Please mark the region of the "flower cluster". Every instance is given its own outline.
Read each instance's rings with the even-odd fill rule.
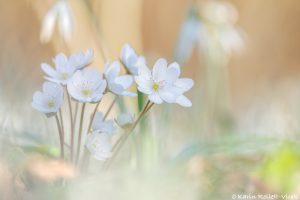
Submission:
[[[48,64],[44,63],[40,66],[46,75],[45,78],[48,81],[44,83],[42,92],[39,91],[34,94],[32,105],[35,109],[47,115],[56,117],[60,133],[60,139],[64,140],[62,118],[59,125],[59,119],[57,114],[64,102],[64,87],[69,101],[69,108],[72,119],[72,102],[77,104],[82,102],[82,107],[80,125],[78,136],[77,153],[77,160],[80,152],[82,125],[85,103],[96,103],[97,105],[91,119],[91,127],[88,128],[86,138],[86,147],[95,158],[99,160],[106,160],[112,156],[112,147],[111,138],[116,131],[116,124],[120,127],[125,130],[133,129],[139,121],[141,117],[136,120],[133,114],[120,114],[115,120],[106,120],[108,113],[104,115],[97,111],[98,106],[103,97],[106,93],[110,92],[116,96],[137,96],[136,93],[130,92],[129,89],[135,80],[138,90],[148,96],[149,100],[142,113],[143,115],[150,109],[149,104],[176,103],[185,107],[190,107],[193,103],[183,94],[193,87],[193,80],[186,78],[180,78],[180,66],[176,63],[168,64],[165,59],[158,59],[151,71],[148,67],[145,58],[138,55],[127,43],[122,50],[120,62],[116,61],[106,64],[103,74],[94,68],[86,68],[91,64],[93,56],[93,51],[79,52],[68,57],[61,53],[53,58],[54,67]],[[122,63],[126,69],[127,74],[120,75]],[[71,156],[73,152],[73,141],[71,141]],[[74,121],[70,119],[72,127],[76,126]],[[74,133],[71,133],[71,138],[74,138]],[[71,103],[70,96],[73,100]]]

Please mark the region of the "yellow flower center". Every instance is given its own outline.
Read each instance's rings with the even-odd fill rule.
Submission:
[[[85,89],[86,90],[82,90],[82,94],[85,96],[88,96],[91,92],[91,90]]]
[[[68,78],[68,73],[62,73],[61,75],[63,80],[67,80]]]
[[[48,103],[48,107],[51,108],[53,108],[55,104],[54,103],[53,101],[49,101]]]
[[[158,83],[154,83],[152,86],[152,87],[155,91],[159,89],[159,84]]]

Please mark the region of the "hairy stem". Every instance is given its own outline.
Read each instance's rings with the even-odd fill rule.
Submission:
[[[84,102],[82,105],[81,113],[80,122],[79,131],[77,145],[76,160],[75,164],[76,163],[77,164],[79,159],[81,144],[81,139],[83,126],[83,122],[85,107],[86,104]]]
[[[64,139],[62,139],[63,137],[61,127],[58,116],[56,113],[55,117],[59,133],[60,149],[60,155],[61,159],[64,159],[64,147],[63,149],[64,144],[62,140]]]
[[[73,121],[74,126],[75,126],[77,118],[78,110],[79,103],[77,102],[76,101],[75,108],[75,109]],[[75,130],[75,127],[74,128]]]
[[[133,131],[141,120],[144,115],[149,111],[154,104],[149,101],[147,103],[138,117],[131,127],[128,132],[121,136],[121,137],[114,146],[112,151],[114,151],[114,153],[112,157],[108,160],[106,166],[105,165],[106,170],[112,163],[118,154],[121,148],[126,141],[129,136]]]
[[[117,96],[116,95],[113,101],[106,112],[103,118],[103,120],[105,120],[111,111],[113,107],[117,100]]]
[[[87,131],[87,135],[91,130],[91,127],[94,120],[95,115],[97,111],[101,101],[99,101],[96,105],[91,117]]]
[[[64,124],[63,117],[61,109],[59,109],[59,114],[61,122],[60,126],[61,124],[61,139],[63,146],[62,145],[63,158],[64,156],[64,132],[65,128],[64,130]]]
[[[66,91],[67,97],[69,110],[70,118],[71,133],[70,142],[70,156],[71,162],[73,161],[74,147],[74,126],[73,115],[72,108],[71,99],[69,94],[67,90]]]

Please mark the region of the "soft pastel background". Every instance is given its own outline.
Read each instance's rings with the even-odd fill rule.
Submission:
[[[138,193],[139,199],[154,199],[153,192],[161,199],[198,199],[200,195],[205,199],[230,199],[233,193],[246,194],[278,194],[283,193],[296,194],[300,192],[300,153],[299,149],[300,117],[300,25],[300,2],[296,0],[275,1],[271,0],[232,0],[239,13],[238,26],[245,32],[245,49],[233,55],[226,67],[225,96],[214,96],[227,102],[224,110],[211,110],[214,105],[207,105],[206,99],[204,55],[195,51],[189,61],[182,66],[183,75],[192,77],[196,84],[188,96],[192,99],[194,107],[190,109],[183,109],[176,106],[172,107],[156,108],[147,120],[152,124],[151,132],[163,141],[158,151],[164,156],[150,156],[152,160],[172,160],[167,165],[155,170],[156,174],[141,181],[139,175],[123,172],[100,174],[96,181],[90,177],[79,179],[72,186],[69,193],[62,198],[84,199],[87,194],[94,198],[104,194],[116,199],[123,194],[130,199]],[[96,52],[93,65],[103,70],[103,61],[100,55],[99,45],[105,46],[105,55],[111,60],[117,59],[124,43],[129,42],[152,63],[159,57],[164,57],[172,62],[181,26],[189,7],[193,1],[183,0],[88,0],[90,8],[85,5],[84,0],[70,0],[75,22],[74,34],[70,42],[65,43],[56,32],[50,43],[42,44],[39,37],[43,17],[54,1],[50,0],[0,0],[0,137],[11,142],[3,144],[0,152],[6,152],[0,162],[0,199],[42,199],[39,195],[46,193],[51,198],[53,188],[55,194],[61,195],[60,189],[46,184],[39,188],[39,181],[46,182],[54,176],[49,175],[33,183],[23,182],[24,177],[16,178],[20,173],[36,174],[43,166],[50,166],[48,171],[58,168],[62,176],[76,176],[58,163],[50,164],[43,158],[27,158],[15,144],[32,144],[32,139],[56,144],[56,133],[51,135],[52,127],[43,116],[33,110],[30,105],[32,93],[40,87],[44,78],[39,63],[48,62],[58,52],[70,53],[91,48]],[[166,181],[161,188],[156,185],[160,177],[162,173]],[[98,194],[96,185],[101,183],[106,185]],[[170,195],[175,191],[179,192],[182,187],[186,188],[178,195]],[[134,113],[134,101],[127,100]],[[167,110],[169,114],[161,116],[156,114]],[[40,166],[36,168],[30,165],[37,162]],[[98,163],[94,162],[93,170],[97,169]],[[83,194],[78,194],[78,188],[84,190]],[[120,188],[118,196],[113,188]],[[36,169],[28,172],[27,168]],[[152,167],[145,163],[147,169]],[[162,131],[167,134],[161,136]]]

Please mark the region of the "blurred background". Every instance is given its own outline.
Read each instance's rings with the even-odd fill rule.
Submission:
[[[7,180],[6,184],[0,184],[0,193],[3,192],[3,199],[41,199],[41,193],[47,191],[51,200],[52,191],[63,199],[83,199],[87,193],[92,197],[99,195],[96,191],[98,182],[88,176],[75,181],[70,190],[76,192],[67,195],[55,186],[53,190],[47,189],[49,185],[39,188],[37,183],[26,182],[24,177],[15,178],[24,171],[27,176],[36,176],[37,170],[25,171],[34,158],[43,167],[50,160],[28,156],[26,151],[18,145],[57,144],[56,137],[51,136],[52,128],[46,118],[35,112],[30,105],[33,92],[38,89],[43,81],[43,74],[40,68],[40,63],[45,62],[50,63],[53,56],[60,52],[68,54],[92,48],[95,53],[93,65],[100,69],[104,67],[102,54],[110,61],[118,59],[123,45],[129,42],[140,54],[144,54],[151,66],[157,58],[164,57],[170,62],[176,61],[181,64],[183,76],[193,78],[196,84],[188,95],[194,106],[189,109],[183,109],[178,106],[166,106],[155,108],[147,119],[151,125],[148,132],[152,134],[151,145],[146,144],[144,168],[157,167],[149,173],[163,174],[167,181],[154,198],[152,191],[158,191],[155,178],[148,178],[140,183],[140,177],[124,171],[111,174],[100,174],[98,180],[106,185],[101,192],[110,195],[111,199],[118,199],[118,195],[112,195],[115,181],[120,185],[120,197],[124,192],[129,199],[139,187],[146,191],[142,199],[231,199],[231,194],[298,194],[300,190],[299,180],[300,164],[299,134],[300,130],[300,58],[299,54],[300,50],[300,2],[296,0],[275,1],[271,0],[215,1],[205,0],[69,0],[69,9],[66,11],[72,22],[64,22],[65,32],[56,28],[47,27],[45,19],[51,8],[58,1],[52,0],[0,0],[0,132],[3,143],[1,152],[7,152],[0,161],[0,180]],[[55,162],[54,168],[62,169],[57,176],[78,177],[72,173],[72,167],[65,169]],[[184,183],[193,187],[183,190],[180,195],[170,195],[175,188],[181,188]],[[15,189],[26,195],[21,197],[2,187],[13,184]],[[52,182],[56,175],[37,178]],[[135,113],[134,101],[125,99]],[[77,194],[75,189],[84,188],[84,195]],[[93,161],[92,169],[97,169],[98,163]],[[88,191],[92,184],[95,193]],[[126,162],[126,157],[118,161],[122,163]],[[156,114],[165,110],[163,115]],[[121,180],[128,179],[130,184]],[[17,165],[21,168],[10,168]]]

